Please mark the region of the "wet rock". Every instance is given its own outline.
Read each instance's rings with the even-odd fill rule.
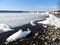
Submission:
[[[53,40],[51,41],[55,41],[57,38],[57,37],[55,37],[51,39]]]
[[[48,45],[46,41],[45,44],[46,45]]]

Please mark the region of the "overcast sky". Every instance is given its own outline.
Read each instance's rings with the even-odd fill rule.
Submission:
[[[57,10],[57,6],[58,0],[0,0],[0,10],[21,10],[26,11],[27,10],[32,11],[30,10],[35,11],[33,10],[37,11],[44,10],[46,11]]]

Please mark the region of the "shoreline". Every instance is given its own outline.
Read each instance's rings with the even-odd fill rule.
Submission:
[[[40,45],[47,45],[52,44],[50,45],[55,44],[53,45],[58,44],[59,45],[59,41],[57,40],[60,40],[60,35],[59,37],[60,33],[60,29],[55,29],[54,26],[50,25],[40,24],[35,25],[37,26],[32,26],[29,24],[28,23],[26,28],[26,26],[23,28],[23,26],[20,28],[26,29],[29,27],[30,30],[32,31],[31,34],[30,33],[27,37],[20,39],[17,40],[9,43],[7,45],[30,45],[28,44],[32,45],[34,44],[37,45],[35,44]],[[0,34],[0,38],[1,40],[0,41],[0,45],[4,45],[6,44],[4,44],[6,39],[10,34],[11,36],[13,32],[16,33],[13,31],[9,31],[11,32],[7,32],[3,34],[3,32],[1,36]],[[45,26],[46,26],[46,27],[45,28]],[[23,30],[23,31],[24,31],[25,30]],[[58,42],[57,43],[57,41],[58,41]]]

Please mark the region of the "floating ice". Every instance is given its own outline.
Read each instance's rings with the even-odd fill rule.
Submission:
[[[10,43],[8,42],[16,41],[18,39],[24,38],[29,34],[30,34],[31,31],[28,29],[27,30],[29,31],[22,31],[20,28],[20,30],[8,37],[5,43],[6,44]]]

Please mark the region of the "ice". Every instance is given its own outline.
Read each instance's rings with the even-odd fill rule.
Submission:
[[[27,31],[22,31],[20,28],[20,30],[13,34],[7,38],[5,44],[8,44],[9,42],[16,41],[18,39],[25,38],[28,34],[32,33],[31,32],[28,28]]]
[[[60,18],[56,17],[55,15],[49,14],[49,18],[45,18],[47,19],[45,20],[37,23],[48,24],[56,26],[56,28],[60,28]]]
[[[44,14],[46,13],[42,14],[38,13],[40,14],[33,13],[35,14],[27,13],[0,13],[0,23],[3,23],[8,25],[13,28],[18,26],[22,26],[22,25],[32,22],[30,21],[42,20],[46,18],[47,18],[48,14]]]
[[[36,24],[35,25],[33,21],[32,21],[29,23],[33,26],[37,25]]]
[[[7,25],[5,24],[0,24],[0,33],[10,31],[14,30],[12,29]]]

